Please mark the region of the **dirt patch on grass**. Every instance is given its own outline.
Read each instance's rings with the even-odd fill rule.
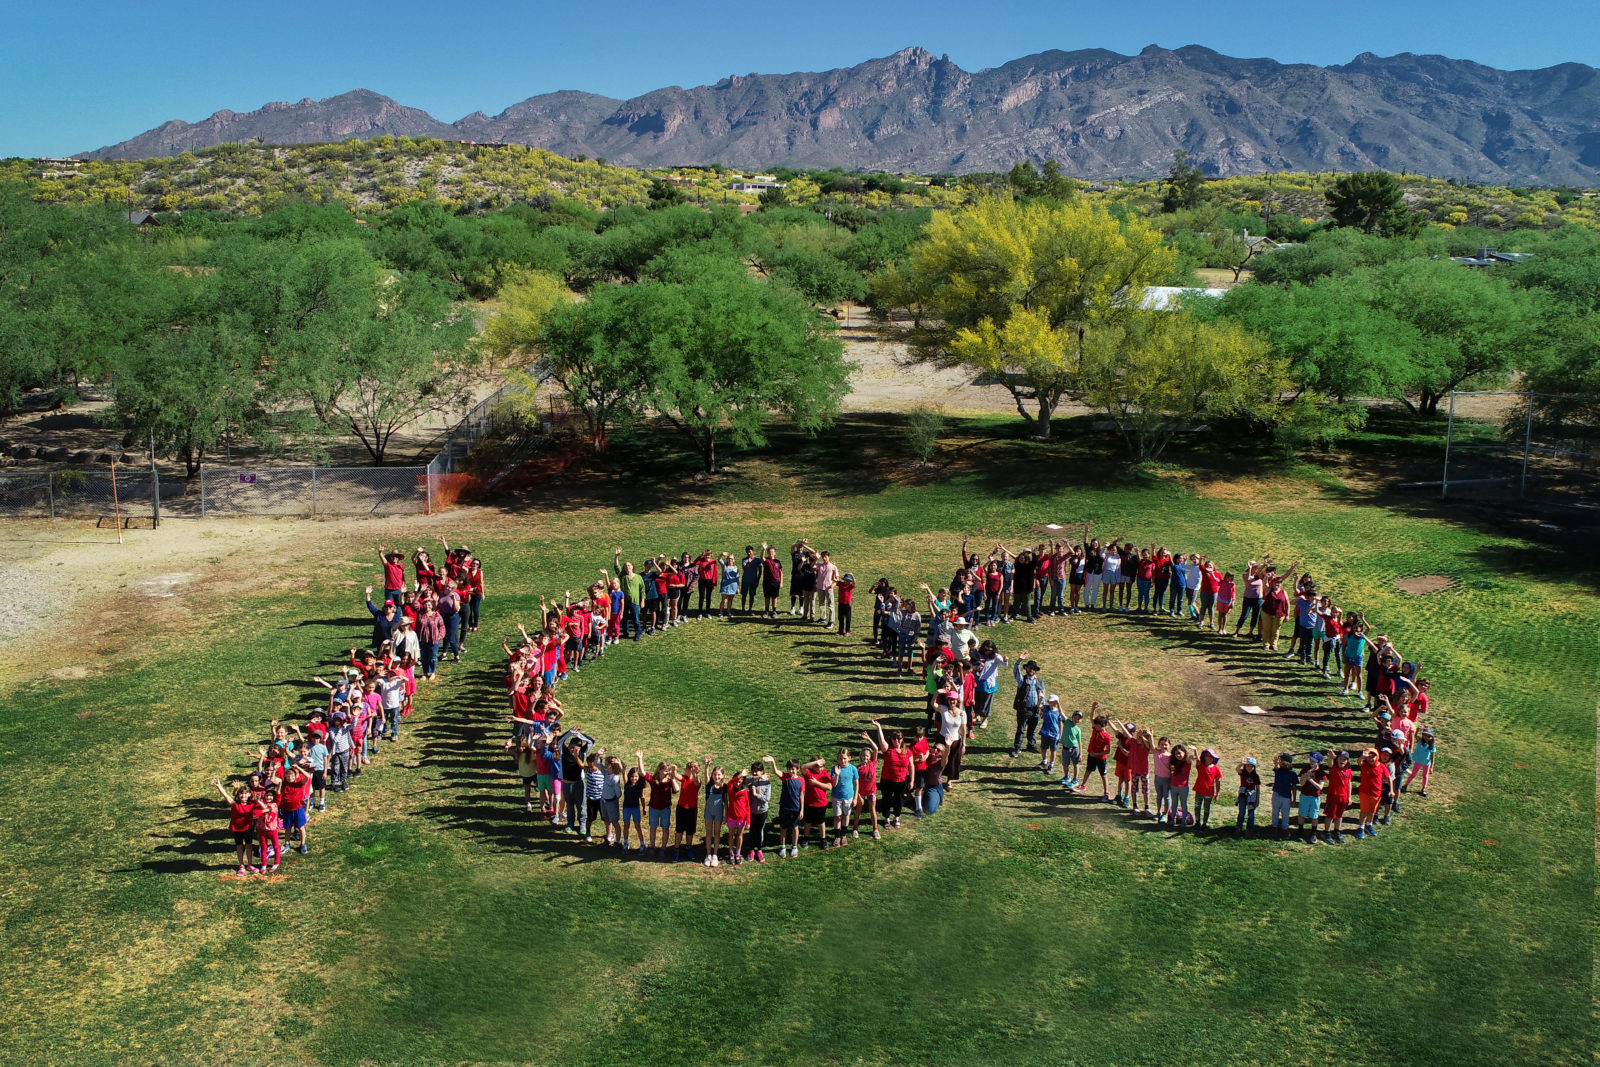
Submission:
[[[1439,575],[1422,575],[1418,576],[1394,579],[1394,585],[1403,592],[1412,595],[1424,595],[1445,590],[1449,588],[1454,584],[1453,579]]]

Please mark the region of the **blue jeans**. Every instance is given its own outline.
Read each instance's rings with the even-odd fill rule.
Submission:
[[[1238,815],[1236,823],[1236,829],[1243,830],[1247,828],[1254,829],[1255,825],[1255,817],[1258,801],[1258,793],[1253,790],[1247,793],[1240,794],[1237,801]]]
[[[441,654],[453,653],[459,657],[460,649],[459,633],[460,629],[460,617],[458,613],[445,616],[446,632]]]
[[[401,714],[401,708],[385,709],[385,731],[390,741],[397,741]]]
[[[584,793],[584,781],[563,781],[562,793],[567,819],[568,829],[576,829],[581,833],[586,831],[586,807]]]
[[[931,815],[936,813],[943,800],[944,792],[944,786],[926,786],[922,795],[922,811],[924,815]]]
[[[482,599],[482,594],[473,593],[467,601],[466,609],[467,625],[469,629],[478,627],[479,621],[479,616]]]
[[[985,621],[993,623],[998,620],[999,611],[998,607],[999,601],[999,592],[985,594],[984,609],[983,607]]]
[[[1290,825],[1290,818],[1293,811],[1293,798],[1279,795],[1275,792],[1272,797],[1271,816],[1271,824],[1274,829],[1281,828],[1287,830]]]
[[[627,600],[624,605],[620,628],[620,633],[623,638],[628,636],[629,627],[631,622],[632,636],[635,641],[642,639],[642,625],[640,607],[637,601]]]
[[[1241,611],[1236,631],[1242,631],[1253,626],[1258,626],[1260,619],[1260,609],[1261,601],[1259,597],[1245,597],[1242,601]]]
[[[1176,614],[1182,606],[1184,587],[1181,578],[1175,578],[1171,586],[1168,605],[1169,613]]]
[[[1154,609],[1158,612],[1162,610],[1162,606],[1166,599],[1169,581],[1165,579],[1156,579],[1154,582],[1154,588],[1153,603]]]
[[[1151,579],[1143,578],[1137,579],[1138,595],[1138,608],[1141,612],[1149,610],[1152,583]]]
[[[1057,612],[1064,610],[1065,579],[1051,579],[1050,586],[1050,611]]]
[[[436,673],[440,647],[438,642],[420,642],[421,657],[420,666],[424,675],[432,675]]]

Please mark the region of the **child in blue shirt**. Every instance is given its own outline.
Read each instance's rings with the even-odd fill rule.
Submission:
[[[1274,764],[1271,824],[1275,837],[1286,837],[1289,832],[1293,803],[1300,776],[1294,771],[1292,753],[1279,753]]]
[[[1436,752],[1435,736],[1431,727],[1424,726],[1419,733],[1413,745],[1410,755],[1412,766],[1400,792],[1407,792],[1411,783],[1417,776],[1420,770],[1422,778],[1419,796],[1426,797],[1431,768]]]
[[[842,847],[847,839],[847,824],[853,807],[859,776],[857,768],[851,763],[851,755],[848,749],[840,749],[831,774],[832,784],[830,795],[831,814],[834,820],[833,848]]]
[[[1037,769],[1047,774],[1053,773],[1063,725],[1063,715],[1057,694],[1050,694],[1041,713],[1039,733],[1042,759]]]

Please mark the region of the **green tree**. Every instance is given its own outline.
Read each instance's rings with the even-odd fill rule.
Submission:
[[[651,405],[690,442],[703,461],[706,473],[715,473],[718,441],[725,437],[740,448],[765,444],[764,427],[775,414],[784,416],[800,429],[813,433],[831,420],[848,388],[842,344],[832,332],[833,325],[797,296],[741,275],[716,275],[688,284],[659,287],[653,322],[653,339],[662,345],[663,362],[652,379]]]
[[[1082,398],[1087,405],[1110,416],[1122,433],[1131,457],[1137,461],[1157,459],[1177,432],[1216,418],[1244,415],[1266,423],[1276,420],[1280,398],[1288,383],[1287,364],[1262,341],[1234,322],[1204,322],[1187,312],[1139,312],[1113,328],[1097,330],[1090,337],[1080,371]]]
[[[666,338],[655,330],[666,300],[662,283],[648,281],[633,286],[605,285],[594,287],[582,303],[557,302],[546,311],[535,345],[541,354],[537,375],[554,384],[585,417],[595,451],[606,451],[612,426],[631,422],[641,411],[669,356]]]
[[[1162,210],[1169,213],[1188,208],[1193,208],[1201,202],[1205,176],[1203,170],[1190,162],[1187,150],[1179,148],[1174,151],[1172,165],[1163,184]]]
[[[1013,202],[1008,198],[987,198],[957,212],[935,215],[904,268],[886,272],[876,282],[875,293],[897,307],[914,307],[918,322],[909,335],[917,359],[942,365],[968,367],[1003,384],[1011,394],[1017,410],[1038,437],[1050,438],[1053,411],[1076,389],[1087,336],[1092,330],[1121,324],[1138,305],[1143,289],[1165,275],[1175,258],[1152,227],[1138,219],[1120,223],[1101,206],[1078,201],[1062,204]]]
[[[653,208],[663,208],[685,203],[687,198],[683,192],[676,183],[665,181],[659,178],[651,177],[648,192],[649,205]]]
[[[1041,185],[1041,177],[1030,160],[1021,160],[1015,164],[1007,174],[1006,180],[1019,197],[1032,197],[1039,192]]]
[[[1396,177],[1388,172],[1373,171],[1341,175],[1324,194],[1330,216],[1336,226],[1353,228],[1387,237],[1412,237],[1421,231],[1423,217],[1407,208],[1403,189]]]

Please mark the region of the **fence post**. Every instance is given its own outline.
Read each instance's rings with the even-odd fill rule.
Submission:
[[[425,514],[431,515],[432,511],[433,485],[433,464],[431,461],[429,465],[425,470],[425,483],[426,493]]]
[[[203,519],[206,515],[206,500],[204,467],[202,466],[200,470],[200,496],[201,516]]]
[[[47,472],[47,493],[49,505],[49,517],[54,520],[55,517],[54,501],[53,494],[54,472]]]
[[[311,514],[314,518],[317,513],[317,468],[313,466],[311,469]]]
[[[153,528],[158,528],[160,524],[160,487],[159,472],[152,461],[152,508]]]
[[[1528,410],[1525,433],[1524,453],[1519,488],[1519,499],[1525,499],[1531,441],[1531,436],[1534,408],[1534,393],[1529,392],[1527,400]]]
[[[1455,403],[1455,390],[1451,389],[1449,411],[1447,426],[1447,437],[1444,458],[1444,465],[1441,484],[1441,499],[1447,498],[1448,490],[1448,472],[1449,458],[1453,432],[1453,423]]]

